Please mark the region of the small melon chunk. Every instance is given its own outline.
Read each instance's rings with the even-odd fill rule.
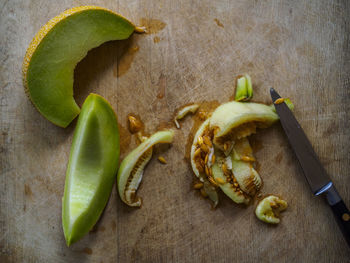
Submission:
[[[288,205],[286,201],[276,196],[272,195],[265,197],[264,199],[259,202],[256,208],[255,213],[258,219],[264,222],[272,224],[277,224],[280,222],[279,213],[287,209]]]

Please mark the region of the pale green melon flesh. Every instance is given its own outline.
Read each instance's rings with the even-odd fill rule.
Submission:
[[[248,204],[250,200],[249,198],[244,195],[239,193],[240,192],[235,192],[233,188],[230,183],[226,182],[226,178],[221,168],[217,162],[212,166],[212,171],[214,179],[216,180],[218,179],[223,181],[226,183],[219,184],[220,189],[232,200],[236,203],[241,204],[241,203]]]
[[[134,30],[134,25],[121,16],[105,10],[85,10],[69,16],[56,24],[47,34],[36,49],[31,59],[28,70],[26,81],[30,98],[38,110],[49,120],[58,126],[65,127],[79,114],[80,110],[73,97],[73,83],[74,69],[77,64],[87,53],[91,49],[98,46],[107,41],[114,40],[119,40],[128,38]]]
[[[232,171],[241,189],[246,193],[250,195],[254,195],[259,189],[261,185],[261,179],[259,175],[255,169],[253,168],[251,163],[249,162],[242,161],[232,160]]]
[[[253,97],[253,93],[252,82],[250,76],[247,74],[245,74],[245,75],[238,78],[237,81],[235,97],[235,101],[248,101]]]
[[[279,197],[272,195],[266,197],[258,203],[258,204],[255,211],[257,218],[264,222],[272,224],[277,224],[281,221],[280,220],[275,214],[273,210],[275,209],[279,212],[281,212],[287,209],[288,205],[286,201],[279,198]],[[278,207],[273,209],[270,204],[273,204]]]
[[[163,143],[172,143],[174,135],[174,131],[170,130],[156,132],[150,137],[146,139],[137,147],[126,156],[120,165],[118,172],[117,179],[118,191],[121,199],[125,203],[131,206],[140,206],[141,202],[129,203],[125,195],[127,190],[129,180],[133,180],[133,185],[137,188],[142,178],[142,173],[141,171],[150,159],[151,158],[146,158],[144,163],[138,167],[139,171],[134,174],[132,172],[136,165],[139,159],[149,150],[156,144]],[[135,176],[138,178],[130,178],[130,176]]]
[[[74,134],[70,155],[67,171],[63,201],[62,214],[63,229],[66,240],[68,246],[82,237],[94,226],[101,214],[107,202],[110,195],[117,171],[119,155],[119,135],[117,118],[111,106],[101,97],[94,94],[90,94],[83,105]]]
[[[278,120],[279,118],[275,111],[273,107],[262,104],[249,102],[250,103],[231,101],[220,106],[214,111],[210,119],[210,127],[215,129],[214,138],[213,142],[219,149],[223,150],[223,144],[227,141],[231,141],[236,139],[232,133],[233,129],[247,123],[252,123],[258,127],[267,127]],[[245,137],[250,135],[249,129],[244,137]]]

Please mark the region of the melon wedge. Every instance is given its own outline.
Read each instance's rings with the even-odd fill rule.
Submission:
[[[67,10],[61,14],[53,18],[41,28],[32,41],[27,50],[22,67],[24,84],[27,94],[40,113],[47,119],[58,126],[65,127],[79,114],[80,110],[73,97],[73,85],[74,69],[78,62],[84,58],[89,50],[98,46],[107,41],[127,39],[135,30],[140,31],[132,23],[123,17],[109,10],[95,6],[82,6]]]
[[[107,101],[100,96],[95,94],[90,94],[83,104],[82,108],[74,134],[66,176],[62,210],[62,221],[65,238],[68,246],[77,241],[82,237],[94,226],[101,214],[109,198],[116,175],[118,166],[119,152],[119,134],[117,118],[113,110]]]

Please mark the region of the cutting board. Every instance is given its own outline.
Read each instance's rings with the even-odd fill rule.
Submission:
[[[350,146],[349,119],[350,103],[349,82],[350,68],[349,23],[350,5],[348,1],[305,0],[297,1],[187,1],[157,0],[79,1],[1,0],[0,21],[0,129],[0,157],[1,161],[0,194],[0,262],[349,262],[350,252],[325,201],[312,195],[279,124],[259,132],[251,138],[263,183],[262,194],[274,193],[282,196],[288,201],[289,207],[278,226],[271,226],[258,221],[254,214],[256,202],[245,208],[239,207],[221,193],[219,206],[215,209],[192,188],[194,178],[186,156],[189,141],[194,132],[195,118],[188,116],[181,122],[182,128],[176,131],[173,146],[157,147],[153,158],[146,169],[143,181],[138,193],[144,199],[141,209],[130,208],[120,201],[115,186],[104,212],[94,229],[81,240],[68,248],[65,244],[61,223],[61,199],[63,194],[65,175],[75,121],[66,129],[56,127],[41,116],[34,108],[24,93],[21,76],[21,65],[27,47],[35,34],[50,18],[71,7],[89,4],[96,4],[119,12],[137,24],[148,27],[149,34],[135,34],[125,41],[108,42],[90,52],[76,67],[74,89],[76,99],[80,106],[89,93],[94,92],[107,98],[118,115],[121,134],[121,158],[137,145],[136,139],[127,130],[127,114],[132,113],[139,115],[145,124],[147,133],[152,133],[163,127],[177,128],[171,122],[175,110],[185,104],[193,102],[203,103],[204,107],[229,101],[234,91],[234,79],[238,74],[250,73],[254,86],[254,101],[270,103],[268,90],[272,85],[282,96],[291,98],[295,105],[295,115],[300,122],[347,205],[350,206],[349,150]],[[168,162],[165,166],[157,161],[157,156],[163,156]]]

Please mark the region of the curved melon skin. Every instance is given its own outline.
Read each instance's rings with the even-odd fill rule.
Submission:
[[[95,94],[90,94],[83,104],[81,113],[79,116],[72,143],[66,177],[64,195],[62,202],[62,221],[65,238],[68,246],[81,238],[95,225],[108,201],[117,172],[119,156],[119,134],[117,118],[113,110],[108,102],[100,96]]]
[[[73,97],[73,86],[74,68],[81,59],[84,58],[89,50],[98,46],[107,41],[114,40],[120,40],[128,38],[135,31],[135,26],[129,21],[123,17],[109,10],[100,7],[92,6],[83,6],[70,9],[55,17],[42,27],[32,41],[25,56],[22,68],[25,88],[31,100],[40,113],[47,119],[58,126],[67,127],[72,120],[79,114],[80,110]]]

